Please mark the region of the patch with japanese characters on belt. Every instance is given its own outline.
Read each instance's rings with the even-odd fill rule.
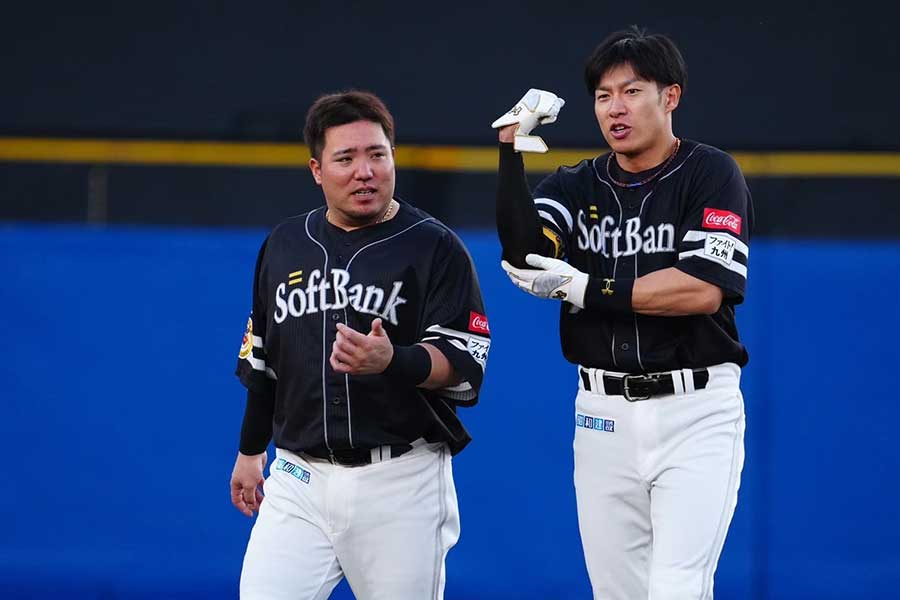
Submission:
[[[587,429],[613,433],[615,432],[615,421],[611,419],[607,419],[576,413],[576,426]]]
[[[275,470],[282,471],[307,484],[310,482],[310,472],[297,465],[282,458],[278,458],[275,463]]]

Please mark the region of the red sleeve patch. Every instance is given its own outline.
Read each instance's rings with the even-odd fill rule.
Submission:
[[[486,316],[470,310],[469,330],[473,332],[484,333],[490,334],[488,322]]]
[[[741,233],[742,219],[739,215],[729,211],[719,209],[705,208],[704,211],[702,227],[706,229],[712,229],[729,230],[739,235]]]

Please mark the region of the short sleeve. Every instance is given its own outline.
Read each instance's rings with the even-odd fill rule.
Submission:
[[[746,182],[734,158],[723,152],[717,151],[704,157],[690,194],[690,204],[678,230],[684,234],[678,245],[678,260],[674,267],[690,275],[721,288],[726,302],[737,304],[743,301],[747,281],[750,238],[753,221],[752,199]]]
[[[267,331],[267,312],[265,256],[268,238],[263,243],[257,258],[253,285],[252,308],[241,343],[235,374],[247,389],[260,395],[274,395],[274,386],[277,376],[274,370],[267,362],[265,339]]]
[[[446,230],[446,235],[441,244],[441,249],[426,297],[422,335],[418,341],[432,345],[441,351],[462,378],[460,385],[433,392],[458,404],[467,406],[476,404],[483,379],[491,343],[489,326],[477,276],[472,260],[462,243],[451,231]]]

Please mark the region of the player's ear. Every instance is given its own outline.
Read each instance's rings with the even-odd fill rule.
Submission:
[[[310,158],[309,163],[309,167],[315,181],[318,185],[322,185],[321,169],[321,165],[318,160],[314,158]]]
[[[682,93],[682,89],[680,85],[676,83],[666,87],[663,91],[664,107],[667,112],[672,112],[678,107]]]

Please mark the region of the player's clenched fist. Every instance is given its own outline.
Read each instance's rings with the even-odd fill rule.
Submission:
[[[514,136],[514,149],[521,152],[535,152],[544,153],[549,150],[541,137],[529,135],[537,125],[553,123],[556,119],[559,112],[566,102],[552,92],[531,88],[513,108],[492,123],[492,128],[501,129],[517,124]]]
[[[250,455],[238,454],[231,478],[231,501],[236,508],[248,517],[252,517],[259,509],[264,497],[260,489],[264,482],[263,471],[267,462],[267,454],[264,452],[257,455]]]
[[[390,363],[393,356],[393,346],[382,325],[382,320],[378,317],[372,321],[371,331],[365,335],[343,324],[338,324],[336,340],[333,344],[330,363],[336,372],[361,375],[382,373]]]

